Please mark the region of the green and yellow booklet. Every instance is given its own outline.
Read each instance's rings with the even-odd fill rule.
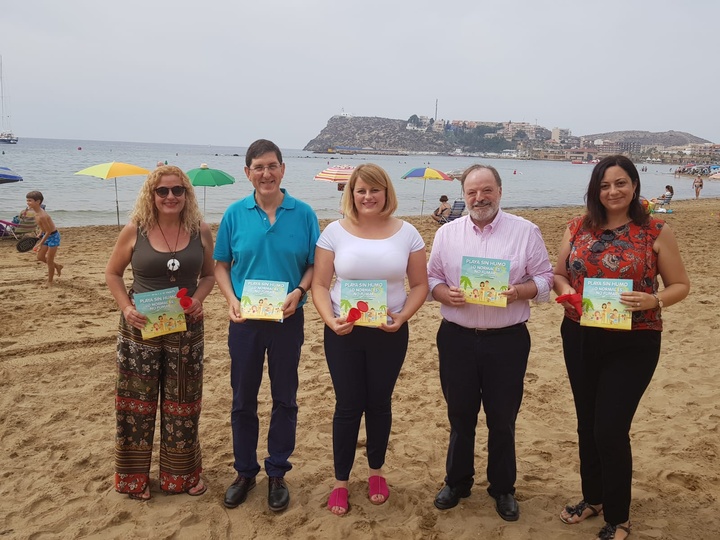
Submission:
[[[283,314],[282,307],[287,296],[288,282],[278,281],[246,279],[244,283],[241,299],[241,309],[242,317],[247,319],[266,320],[281,322],[283,321]]]
[[[152,338],[167,334],[184,331],[187,329],[184,311],[180,304],[180,300],[177,295],[179,291],[178,287],[143,293],[134,293],[133,298],[136,310],[147,317],[148,321],[141,332],[143,339]]]
[[[387,322],[387,280],[345,280],[341,282],[340,299],[340,316],[347,316],[349,321],[355,321],[356,326],[378,327],[383,323]]]
[[[508,290],[509,285],[510,265],[510,260],[463,256],[461,269],[460,286],[465,294],[466,303],[502,307],[507,307],[507,298],[499,293]]]
[[[620,293],[633,291],[633,281],[628,279],[618,279],[584,278],[582,303],[583,311],[580,321],[580,325],[621,330],[631,330],[632,322],[632,313],[627,307],[620,303]]]

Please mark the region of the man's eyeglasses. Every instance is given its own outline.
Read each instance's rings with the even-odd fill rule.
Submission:
[[[593,253],[601,253],[607,248],[607,244],[611,242],[615,239],[615,233],[610,230],[606,230],[599,236],[599,240],[592,244],[589,250]]]
[[[177,185],[170,188],[162,186],[157,188],[154,190],[157,195],[162,198],[166,198],[170,192],[176,197],[183,196],[186,192],[186,187],[179,185]]]
[[[275,163],[265,166],[258,165],[251,167],[250,170],[255,174],[263,174],[266,169],[269,173],[273,173],[279,170],[282,164],[279,163]]]

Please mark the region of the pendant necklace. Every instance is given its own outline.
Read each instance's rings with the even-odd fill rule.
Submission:
[[[162,235],[170,252],[170,258],[167,262],[166,266],[167,266],[170,277],[170,282],[176,282],[175,272],[180,268],[180,263],[176,257],[177,247],[179,242],[180,230],[180,225],[179,227],[175,245],[175,249],[171,249],[169,243],[166,238],[162,229],[158,223],[158,228]]]

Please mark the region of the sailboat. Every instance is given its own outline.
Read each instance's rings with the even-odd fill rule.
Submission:
[[[0,111],[1,115],[0,138],[0,144],[17,144],[18,138],[13,133],[9,124],[9,115],[6,117],[5,108],[5,97],[2,73],[2,56],[0,56]]]

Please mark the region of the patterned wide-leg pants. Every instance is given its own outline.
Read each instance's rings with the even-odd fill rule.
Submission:
[[[116,466],[115,485],[117,491],[123,493],[143,493],[149,481],[158,399],[161,411],[160,464],[160,486],[163,491],[171,493],[186,492],[197,484],[202,470],[202,461],[198,435],[198,429],[202,400],[204,333],[203,321],[187,322],[188,331],[169,334],[150,339],[143,339],[139,330],[129,325],[121,314],[117,346],[116,425],[115,462]]]

